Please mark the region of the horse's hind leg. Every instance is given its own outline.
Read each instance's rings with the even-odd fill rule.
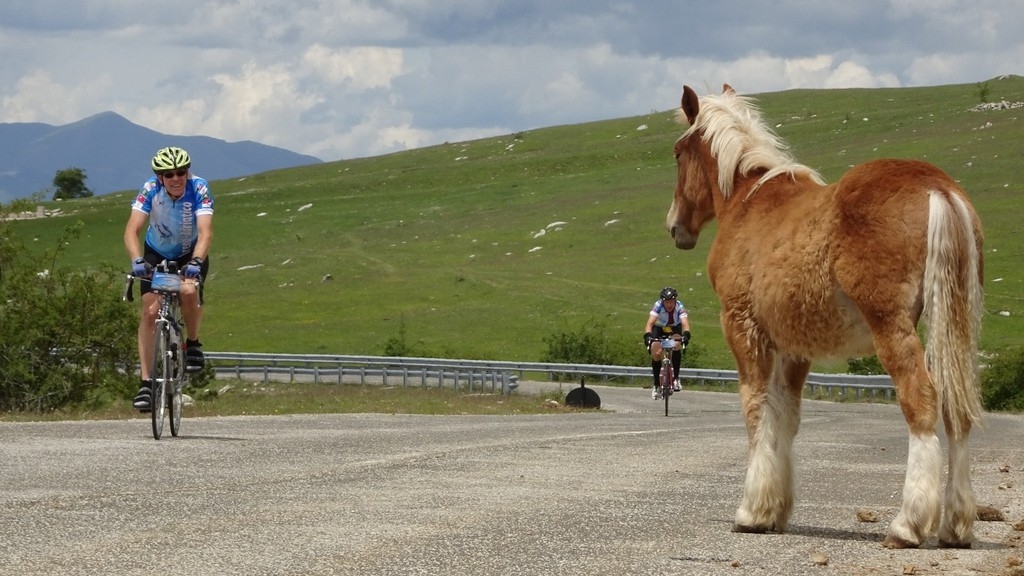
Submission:
[[[793,508],[794,492],[792,446],[799,427],[801,394],[810,366],[808,361],[777,354],[768,374],[763,373],[763,364],[747,372],[747,376],[741,384],[741,395],[749,442],[748,466],[743,497],[736,513],[734,531],[759,533],[772,531],[785,532]]]
[[[976,504],[970,478],[970,465],[967,440],[971,426],[970,420],[962,419],[959,435],[952,430],[950,419],[957,417],[950,414],[948,410],[944,410],[943,416],[948,443],[949,457],[947,483],[945,493],[945,509],[939,532],[939,541],[941,546],[955,548],[970,548],[975,537],[972,529],[976,514]]]
[[[883,331],[876,330],[876,350],[879,358],[891,376],[897,389],[901,409],[909,428],[909,448],[901,509],[891,524],[883,545],[890,548],[916,547],[937,531],[941,510],[940,491],[941,465],[941,449],[935,429],[937,421],[937,393],[925,368],[923,347],[913,328],[901,329],[890,323]],[[890,337],[878,337],[878,334],[896,334]]]

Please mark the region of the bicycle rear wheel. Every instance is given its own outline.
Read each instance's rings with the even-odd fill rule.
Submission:
[[[153,381],[151,415],[153,437],[158,440],[162,437],[164,418],[168,402],[168,392],[171,388],[168,384],[171,377],[171,371],[169,343],[170,338],[168,328],[165,323],[158,321],[154,342],[154,358],[152,375]]]

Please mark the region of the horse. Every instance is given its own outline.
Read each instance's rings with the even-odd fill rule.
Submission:
[[[942,547],[970,548],[977,507],[970,478],[969,432],[982,419],[977,352],[983,301],[983,234],[980,221],[964,190],[949,176],[932,164],[914,160],[876,159],[852,167],[833,184],[827,184],[818,172],[796,161],[783,140],[765,124],[753,98],[738,95],[727,83],[721,95],[698,96],[686,85],[676,119],[687,128],[674,145],[678,180],[665,224],[678,249],[693,249],[704,226],[716,218],[719,224],[707,258],[708,277],[721,305],[720,320],[725,339],[735,359],[748,441],[748,462],[743,492],[732,529],[744,533],[786,532],[794,501],[793,443],[799,427],[802,390],[813,359],[877,356],[892,379],[910,438],[901,507],[881,544],[887,548],[915,548],[936,534]],[[944,498],[940,494],[943,453],[935,430],[940,412],[948,442],[948,475]],[[925,347],[916,329],[920,320],[925,326]]]

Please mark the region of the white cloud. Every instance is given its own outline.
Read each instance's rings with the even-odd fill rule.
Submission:
[[[797,88],[882,87],[980,82],[1001,74],[1021,72],[1024,48],[1019,0],[866,0],[862,2],[780,3],[768,10],[750,0],[695,5],[682,10],[674,0],[624,3],[619,0],[384,0],[372,3],[359,0],[179,0],[176,17],[154,20],[151,7],[128,0],[38,0],[7,5],[0,30],[0,122],[36,121],[62,125],[108,109],[161,132],[208,135],[229,140],[253,140],[333,160],[562,124],[642,114],[677,107],[682,85],[717,92],[726,81],[745,94]]]
[[[403,53],[400,49],[373,47],[360,47],[341,49],[331,49],[316,43],[306,51],[302,59],[308,73],[322,77],[333,85],[347,84],[352,90],[365,90],[371,88],[388,88],[394,78],[403,72]]]
[[[50,73],[44,70],[34,70],[18,79],[11,92],[0,99],[0,122],[39,122],[55,124],[62,124],[77,120],[95,113],[91,108],[97,100],[105,96],[111,88],[110,78],[103,74],[98,74],[83,83],[69,84],[56,81]]]

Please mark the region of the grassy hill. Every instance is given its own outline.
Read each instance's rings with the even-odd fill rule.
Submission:
[[[305,353],[380,354],[404,326],[415,355],[537,361],[545,347],[544,336],[593,324],[603,325],[616,340],[638,344],[648,309],[663,285],[675,285],[690,312],[695,342],[703,346],[706,367],[733,367],[718,324],[718,304],[703,271],[713,229],[705,233],[695,251],[676,250],[663,226],[675,184],[672,145],[683,130],[670,110],[636,117],[533,130],[507,136],[430,147],[385,156],[262,173],[250,177],[210,183],[216,200],[215,236],[203,339],[208,350]],[[757,96],[768,122],[790,143],[797,158],[833,181],[852,164],[877,157],[913,157],[932,161],[962,183],[974,199],[986,230],[986,307],[982,345],[990,351],[1016,342],[1024,327],[1019,206],[1024,178],[1024,109],[972,111],[982,100],[1024,102],[1024,78],[1012,76],[974,84],[902,89],[796,90]],[[83,237],[68,248],[65,265],[86,266],[108,262],[129,267],[120,241],[134,190],[61,204],[66,216],[15,223],[15,231],[34,246],[51,247],[61,229],[76,220],[84,223]],[[125,168],[137,172],[140,184],[147,175],[144,166]],[[202,158],[196,158],[196,172],[202,174]]]

